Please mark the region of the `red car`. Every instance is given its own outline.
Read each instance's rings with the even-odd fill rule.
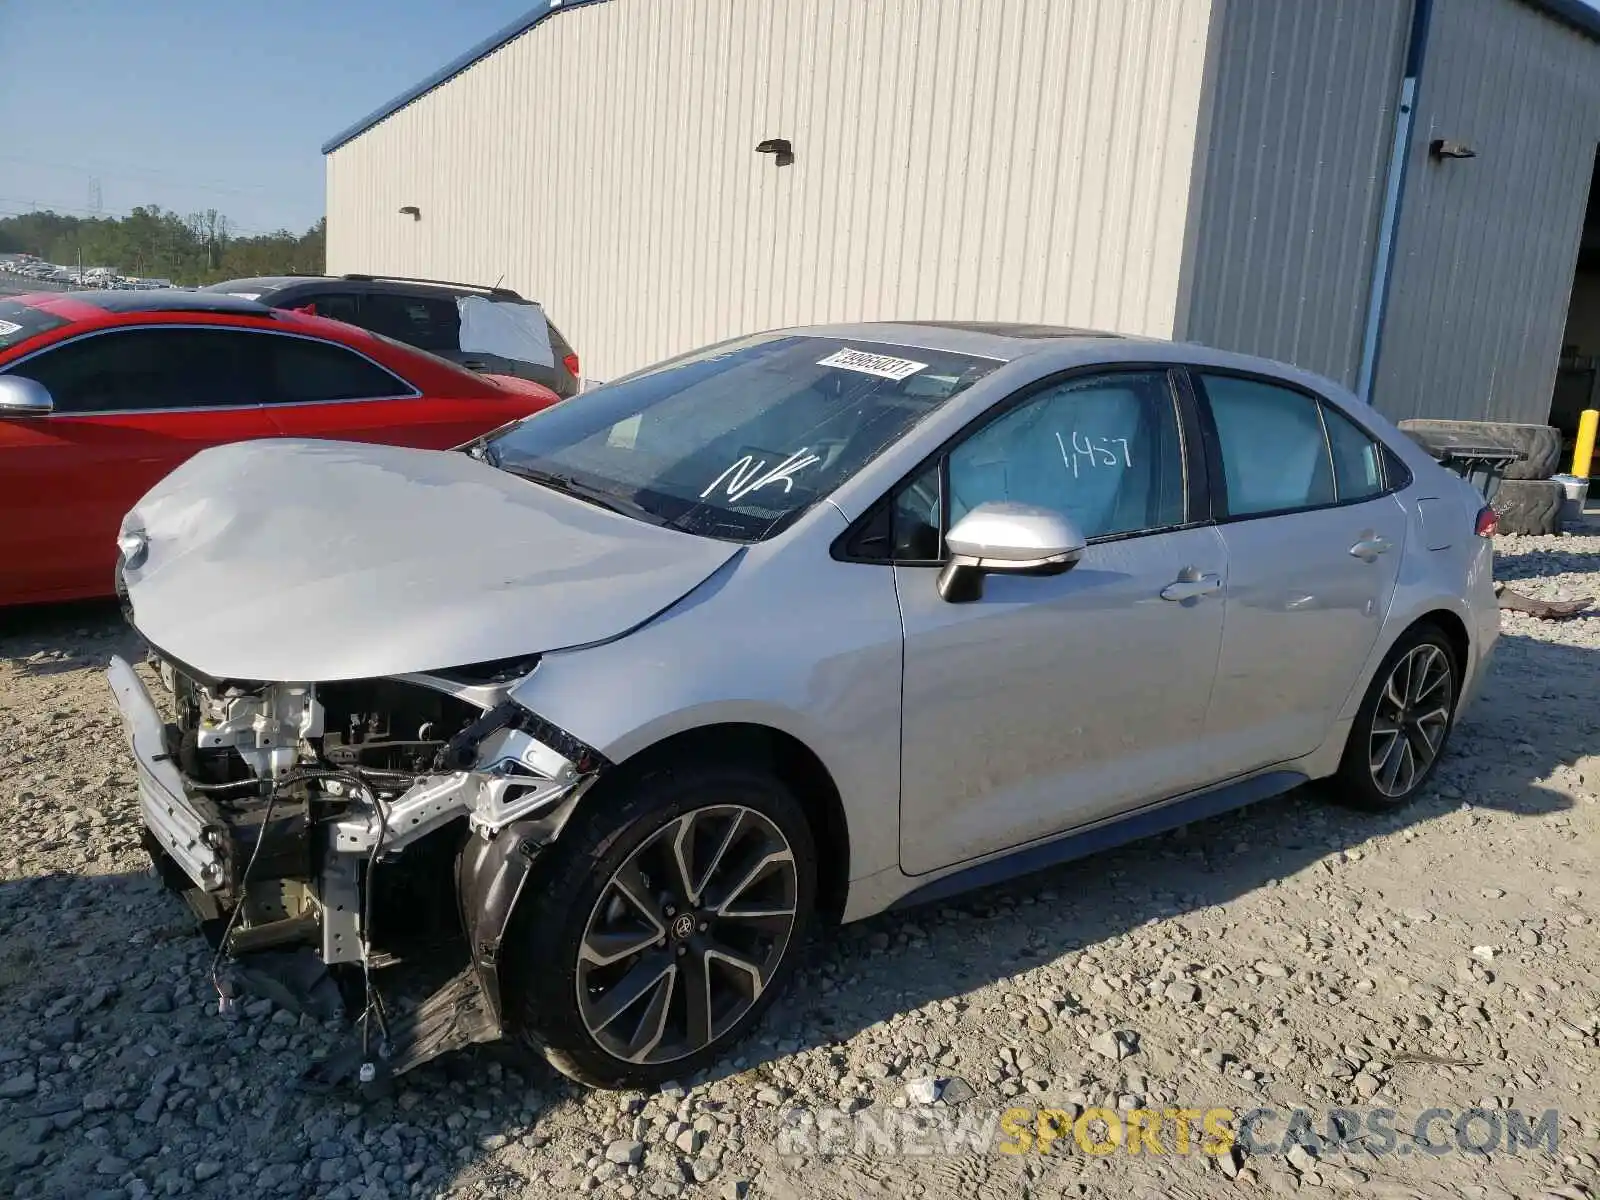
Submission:
[[[122,516],[152,485],[196,452],[219,443],[277,436],[335,438],[423,448],[446,449],[557,402],[554,392],[524,379],[481,374],[341,321],[276,310],[252,301],[214,293],[161,290],[35,294],[0,299],[0,605],[112,595],[117,533]]]

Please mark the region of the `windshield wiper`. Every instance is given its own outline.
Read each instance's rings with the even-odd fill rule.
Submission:
[[[668,523],[661,516],[628,499],[581,482],[567,475],[531,467],[501,466],[502,470],[528,481],[619,514],[631,517],[652,525],[663,526]]]
[[[476,459],[496,468],[500,467],[500,456],[487,435],[483,435],[459,447],[459,450]]]

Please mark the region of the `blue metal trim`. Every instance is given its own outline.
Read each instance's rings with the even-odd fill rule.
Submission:
[[[1527,4],[1541,11],[1546,15],[1596,39],[1600,39],[1600,8],[1585,0],[1522,0]]]
[[[1414,0],[1392,145],[1369,292],[1355,393],[1362,402],[1372,404],[1371,391],[1375,378],[1395,257],[1395,242],[1401,214],[1428,37],[1431,24],[1433,0]]]
[[[1382,345],[1401,211],[1405,198],[1407,177],[1433,10],[1433,0],[1414,0],[1400,100],[1373,273],[1370,283],[1361,359],[1355,391],[1360,399],[1369,404]],[[1600,9],[1589,0],[1520,0],[1529,7],[1588,36],[1600,39]]]
[[[1432,0],[1415,0],[1408,36],[1407,54],[1404,70],[1405,77],[1420,79],[1426,52],[1432,17]]]
[[[1280,795],[1308,781],[1302,773],[1279,770],[1225,785],[1096,826],[1081,833],[1038,844],[933,881],[897,900],[893,908],[905,908],[944,898],[976,888],[991,885],[1144,838]]]
[[[329,154],[424,95],[460,74],[479,61],[533,28],[554,13],[601,1],[597,0],[542,0],[516,21],[505,27],[338,134],[321,146],[321,154]]]

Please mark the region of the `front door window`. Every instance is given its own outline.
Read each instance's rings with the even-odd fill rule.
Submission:
[[[952,524],[982,502],[1013,501],[1057,510],[1072,518],[1086,538],[1092,539],[1171,527],[1184,523],[1185,492],[1181,438],[1171,390],[1165,372],[1134,372],[1061,382],[987,425],[952,451],[949,458],[950,517]]]

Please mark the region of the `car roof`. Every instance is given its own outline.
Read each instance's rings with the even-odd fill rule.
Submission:
[[[496,301],[531,303],[516,291],[497,285],[483,285],[436,279],[361,273],[348,273],[341,275],[293,275],[241,278],[208,285],[203,290],[211,292],[253,292],[262,295],[298,287],[314,286],[322,288],[354,285],[367,292],[386,292],[454,298],[461,295],[481,295]]]
[[[1188,342],[1046,324],[915,320],[891,322],[862,322],[796,327],[774,332],[804,336],[871,341],[910,348],[922,348],[1010,362],[1037,355],[1048,355],[1050,369],[1105,363],[1155,363],[1216,368],[1274,376],[1324,394],[1349,395],[1346,388],[1332,380],[1284,362]]]
[[[263,293],[301,283],[320,281],[328,277],[309,275],[284,275],[274,276],[240,278],[207,285],[199,290],[209,293],[229,293],[243,291]]]
[[[265,305],[233,295],[176,289],[122,290],[101,290],[97,289],[50,294],[40,294],[91,306],[109,314],[129,314],[147,312],[198,312],[271,316],[274,312]]]
[[[1053,340],[1067,338],[1121,338],[1122,334],[1094,329],[1033,323],[988,321],[930,321],[918,321],[916,324],[933,328],[955,329],[988,334],[1011,339],[1032,340]]]

